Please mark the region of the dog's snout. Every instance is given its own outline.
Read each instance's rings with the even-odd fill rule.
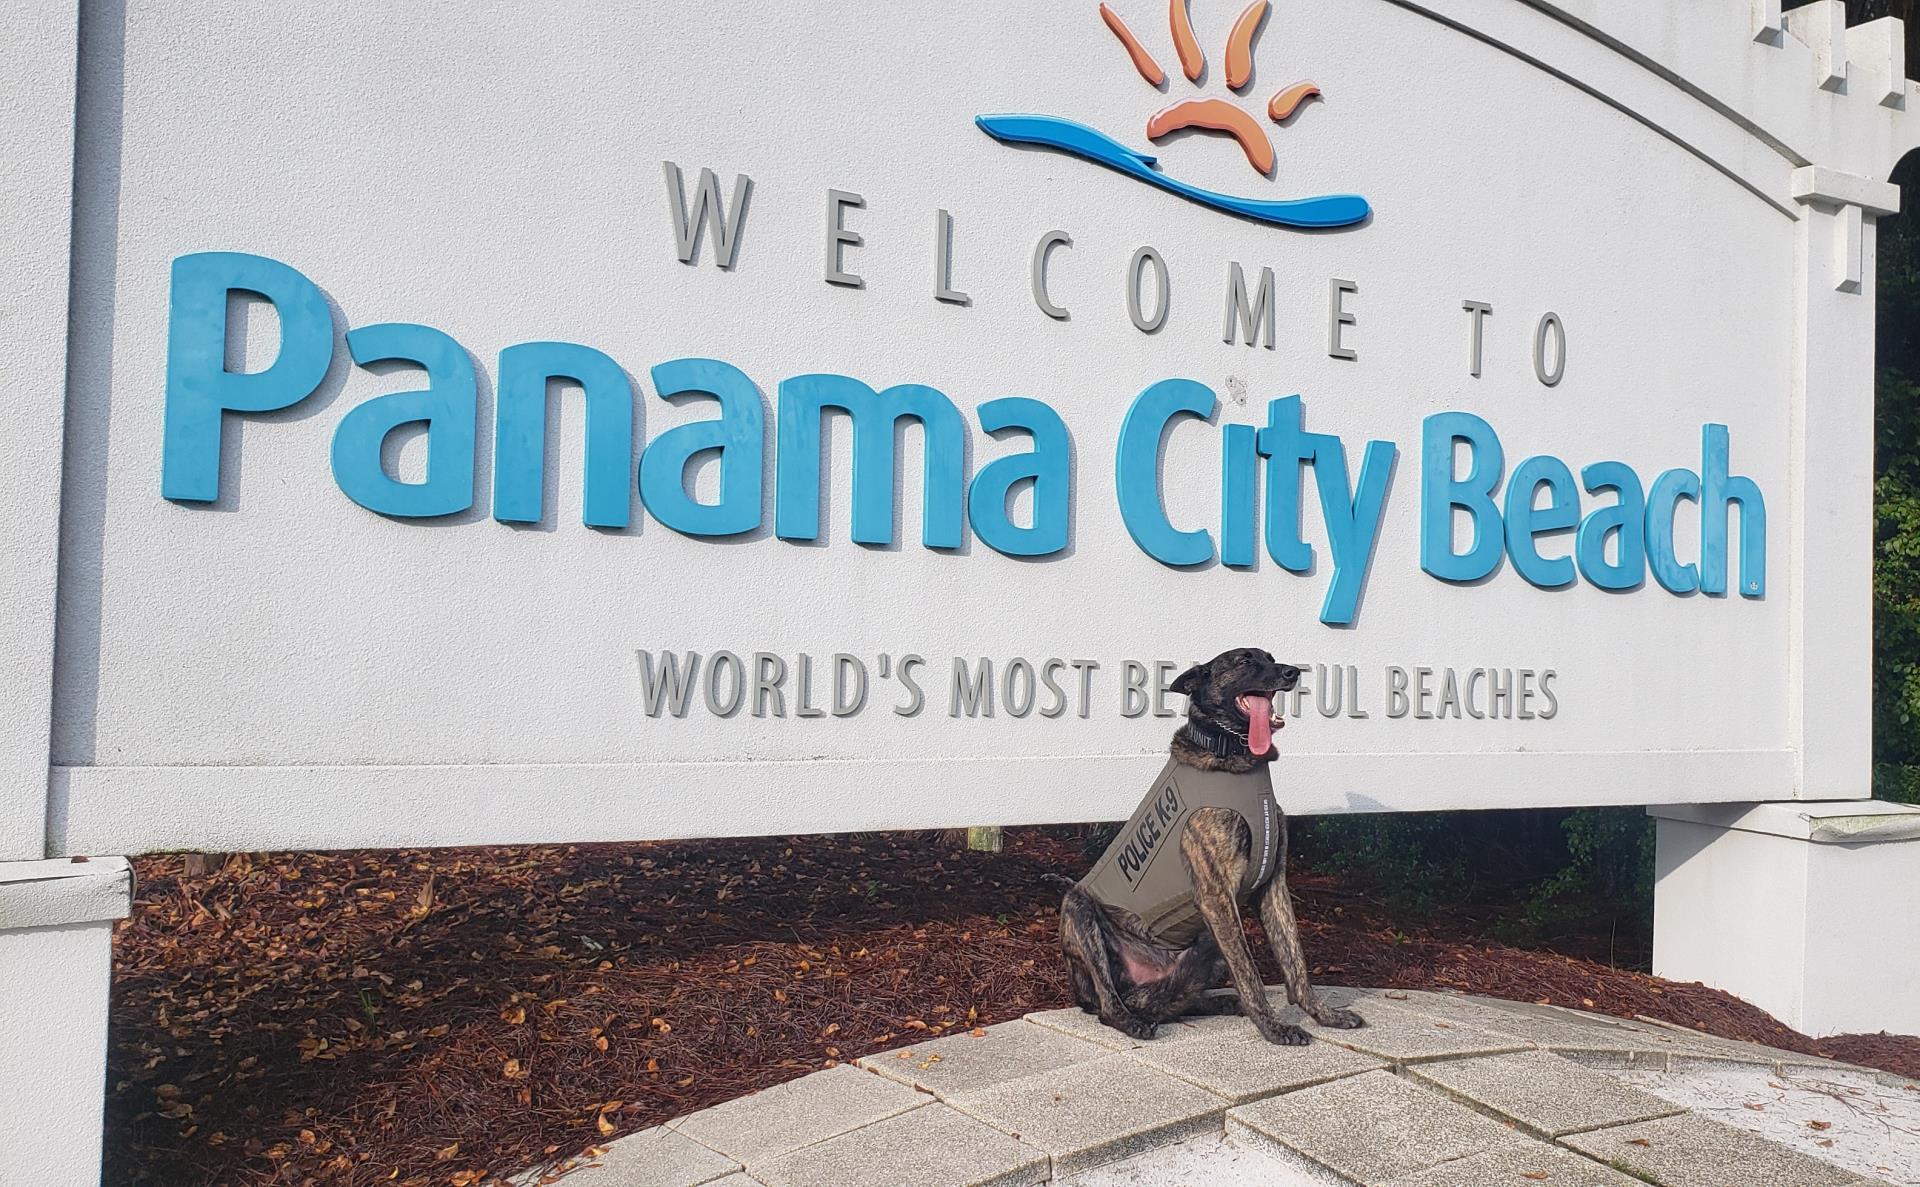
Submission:
[[[1290,687],[1297,681],[1300,675],[1300,669],[1290,665],[1283,664],[1279,666],[1279,674],[1282,681]]]

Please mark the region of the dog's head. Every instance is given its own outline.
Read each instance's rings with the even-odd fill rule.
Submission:
[[[1255,648],[1236,648],[1187,670],[1172,683],[1170,690],[1188,696],[1188,719],[1213,731],[1244,737],[1255,757],[1265,757],[1272,749],[1272,732],[1284,725],[1277,702],[1279,695],[1296,687],[1300,673],[1297,667],[1276,661],[1269,652]]]

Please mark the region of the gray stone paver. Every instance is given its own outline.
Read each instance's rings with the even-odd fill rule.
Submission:
[[[1045,1182],[1050,1172],[1046,1153],[942,1104],[932,1104],[800,1149],[748,1164],[754,1177],[769,1187],[840,1187],[865,1183],[910,1184],[914,1187],[1024,1187]]]
[[[985,1028],[981,1036],[961,1033],[908,1048],[877,1053],[855,1061],[862,1067],[902,1083],[923,1088],[942,1099],[1027,1075],[1111,1055],[1111,1049],[1054,1029],[1018,1020]]]
[[[1141,1042],[1099,1022],[1097,1018],[1075,1007],[1031,1013],[1026,1016],[1026,1021],[1114,1050],[1125,1050],[1140,1046]],[[1164,1026],[1159,1029],[1163,1033],[1170,1028]]]
[[[1754,1135],[1691,1113],[1569,1136],[1561,1142],[1589,1156],[1646,1176],[1664,1187],[1855,1187],[1862,1181],[1852,1173],[1768,1142]]]
[[[1482,1028],[1585,1061],[1614,1066],[1666,1066],[1666,1060],[1675,1055],[1708,1056],[1712,1050],[1682,1031],[1662,1032],[1620,1019],[1578,1014],[1548,1006],[1430,993],[1415,993],[1408,1002],[1389,1004],[1434,1018]]]
[[[1370,1185],[1422,1171],[1447,1161],[1530,1139],[1440,1094],[1385,1071],[1377,1071],[1236,1107],[1227,1113],[1228,1136],[1255,1144],[1264,1142],[1291,1150],[1357,1183]]]
[[[1112,1050],[1130,1050],[1146,1045],[1160,1045],[1189,1040],[1252,1033],[1252,1024],[1240,1015],[1214,1016],[1187,1018],[1160,1024],[1151,1040],[1138,1040],[1102,1023],[1095,1017],[1075,1008],[1029,1013],[1027,1021]],[[1287,1020],[1299,1023],[1305,1018],[1296,1011],[1284,1014]]]
[[[928,1103],[932,1098],[913,1089],[848,1064],[793,1080],[668,1123],[673,1130],[750,1167],[757,1160],[790,1151]]]
[[[1624,1081],[1701,1115],[1869,1178],[1920,1187],[1920,1095],[1857,1070],[1790,1068],[1784,1070],[1748,1064],[1717,1063],[1673,1070],[1612,1073]]]
[[[1524,1039],[1463,1022],[1416,1013],[1395,1002],[1367,1000],[1354,1006],[1367,1025],[1353,1030],[1328,1029],[1309,1022],[1302,1023],[1316,1041],[1334,1043],[1400,1064],[1503,1053],[1527,1049],[1531,1044]]]
[[[1450,1162],[1386,1183],[1381,1187],[1542,1187],[1640,1187],[1642,1181],[1582,1156],[1539,1141],[1522,1144],[1516,1143]]]
[[[1852,1065],[1822,1057],[1709,1035],[1655,1019],[1636,1017],[1632,1025],[1637,1029],[1649,1034],[1677,1033],[1680,1042],[1702,1049],[1700,1055],[1686,1058],[1716,1059],[1721,1061],[1764,1065],[1779,1069],[1802,1068],[1847,1069]],[[1681,1055],[1677,1052],[1675,1058],[1677,1066],[1684,1066]]]
[[[1303,1048],[1269,1045],[1237,1014],[1164,1023],[1150,1041],[1133,1040],[1078,1009],[1060,1010],[863,1058],[620,1140],[585,1169],[608,1187],[803,1187],[881,1182],[919,1187],[1016,1187],[1068,1178],[1111,1187],[1123,1182],[1188,1185],[1202,1146],[1242,1180],[1335,1187],[1603,1187],[1863,1187],[1879,1161],[1901,1169],[1907,1162],[1832,1126],[1847,1141],[1809,1142],[1785,1105],[1748,1116],[1720,1103],[1730,1077],[1772,1077],[1791,1087],[1794,1070],[1838,1083],[1847,1065],[1727,1040],[1660,1023],[1584,1014],[1562,1007],[1421,991],[1324,989],[1328,1003],[1354,1008],[1369,1024],[1352,1032],[1319,1028],[1270,987],[1274,1007],[1314,1037]],[[1867,1094],[1907,1082],[1854,1068]],[[1649,1077],[1659,1081],[1658,1096],[1638,1090]]]
[[[1246,1023],[1242,1034],[1215,1034],[1169,1043],[1150,1042],[1125,1053],[1130,1057],[1223,1097],[1236,1106],[1256,1099],[1386,1067],[1386,1061],[1326,1042],[1315,1042],[1302,1047],[1278,1046],[1266,1042]]]
[[[1118,1053],[1093,1061],[1042,1072],[955,1096],[953,1106],[1048,1153],[1055,1178],[1157,1146],[1220,1130],[1227,1100]]]
[[[1584,1130],[1648,1120],[1685,1111],[1668,1101],[1624,1084],[1615,1078],[1548,1051],[1531,1051],[1498,1056],[1425,1064],[1407,1069],[1410,1076],[1550,1139]]]
[[[629,1135],[608,1145],[604,1154],[592,1160],[591,1182],[609,1187],[698,1187],[723,1181],[742,1169],[740,1163],[661,1125]],[[583,1172],[578,1179],[584,1182],[589,1176]]]

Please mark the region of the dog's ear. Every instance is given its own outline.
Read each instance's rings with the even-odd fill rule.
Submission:
[[[1209,673],[1210,664],[1202,663],[1192,667],[1178,676],[1169,687],[1172,692],[1182,695],[1191,696],[1203,678]]]

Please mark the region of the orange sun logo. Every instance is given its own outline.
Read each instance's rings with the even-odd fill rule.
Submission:
[[[1038,147],[1080,158],[1208,208],[1276,226],[1318,230],[1355,226],[1372,218],[1371,206],[1362,195],[1340,193],[1290,198],[1237,194],[1207,189],[1163,172],[1154,156],[1131,147],[1093,127],[1066,118],[1040,113],[977,114],[973,121],[986,134],[1007,145]],[[1195,98],[1176,101],[1150,117],[1145,128],[1149,140],[1157,141],[1186,129],[1216,132],[1235,137],[1253,169],[1270,179],[1277,161],[1273,142],[1257,118],[1228,99]],[[1225,79],[1230,90],[1242,93],[1252,85],[1253,43],[1270,11],[1269,0],[1253,0],[1235,21],[1225,48]],[[1188,80],[1198,84],[1206,70],[1206,59],[1194,35],[1185,0],[1169,0],[1169,23],[1180,65]],[[1167,73],[1113,8],[1103,2],[1098,7],[1102,19],[1124,48],[1141,77],[1157,89],[1167,82]],[[1308,99],[1322,94],[1316,82],[1303,80],[1281,88],[1270,99],[1266,112],[1274,123],[1284,125]]]
[[[1249,112],[1227,100],[1216,98],[1180,99],[1151,116],[1145,129],[1150,140],[1158,141],[1175,132],[1191,128],[1231,135],[1238,141],[1250,164],[1262,175],[1272,175],[1276,154],[1267,133]],[[1269,0],[1255,0],[1237,18],[1228,37],[1225,55],[1227,87],[1242,93],[1252,82],[1252,44],[1269,12]],[[1193,31],[1186,0],[1169,0],[1169,25],[1182,71],[1190,82],[1199,83],[1207,62]],[[1110,4],[1099,4],[1101,18],[1124,47],[1138,73],[1156,89],[1166,82],[1166,72]],[[1282,88],[1270,98],[1266,113],[1277,125],[1289,120],[1307,99],[1322,94],[1317,84],[1305,79]]]

